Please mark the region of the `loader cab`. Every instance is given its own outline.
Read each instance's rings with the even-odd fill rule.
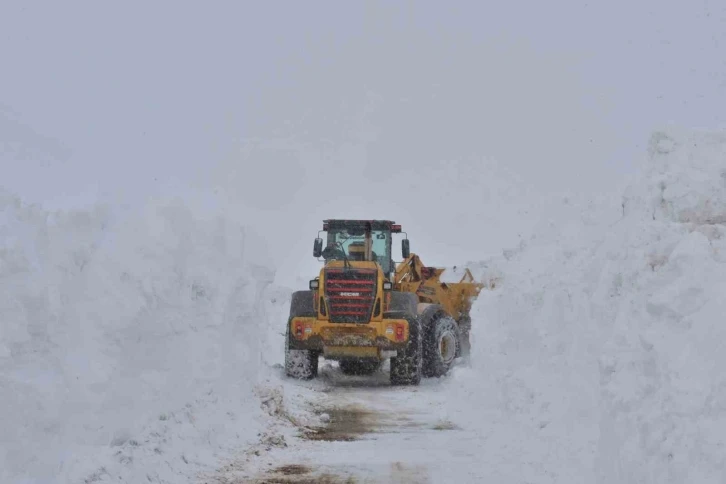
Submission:
[[[314,256],[324,258],[326,263],[331,260],[341,260],[346,258],[350,261],[371,261],[376,262],[381,266],[383,273],[387,275],[393,272],[394,268],[392,258],[392,234],[401,232],[401,227],[390,221],[333,220],[325,220],[323,227],[323,231],[327,232],[325,239],[325,246],[323,250],[323,239],[319,238],[315,241]]]

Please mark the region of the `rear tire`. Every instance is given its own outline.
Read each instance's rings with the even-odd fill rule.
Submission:
[[[380,369],[382,361],[376,359],[360,358],[352,358],[340,360],[339,364],[342,372],[346,375],[371,375]]]
[[[287,323],[285,338],[285,371],[287,376],[293,378],[303,380],[308,380],[316,377],[318,373],[318,369],[319,351],[292,349],[290,347],[290,325],[293,317],[314,317],[315,315],[311,291],[297,291],[292,294],[290,309],[290,316]]]
[[[301,380],[309,380],[316,377],[318,373],[318,367],[319,355],[317,351],[309,350],[302,350],[290,349],[289,344],[289,328],[286,336],[285,359],[285,371],[287,376],[293,378]]]
[[[423,347],[423,374],[427,377],[439,377],[447,374],[450,369],[453,365],[455,359],[460,352],[459,347],[459,329],[454,319],[444,313],[436,313],[433,321],[431,321],[424,336]]]
[[[420,321],[416,317],[409,319],[409,338],[405,350],[399,350],[396,357],[391,358],[390,369],[390,381],[392,385],[419,385],[422,374],[422,349],[421,326]]]

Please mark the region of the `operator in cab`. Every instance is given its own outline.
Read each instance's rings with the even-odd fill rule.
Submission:
[[[322,255],[326,262],[330,260],[342,260],[346,258],[344,251],[337,246],[334,242],[330,242],[326,248],[322,251]]]

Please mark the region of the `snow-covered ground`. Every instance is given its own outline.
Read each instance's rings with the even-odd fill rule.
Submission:
[[[276,269],[266,253],[264,238],[239,217],[214,217],[184,200],[150,200],[139,208],[101,207],[53,214],[4,193],[0,198],[0,410],[0,482],[243,482],[247,479],[357,478],[359,482],[450,482],[611,483],[724,482],[726,478],[726,382],[723,352],[726,279],[726,133],[670,130],[653,134],[648,158],[623,193],[590,199],[574,196],[548,203],[548,217],[516,247],[502,251],[502,256],[471,263],[476,276],[493,284],[474,305],[472,359],[445,378],[425,381],[420,388],[391,389],[384,374],[369,380],[343,378],[328,364],[320,381],[301,383],[282,378],[282,331],[290,290],[273,284]],[[332,433],[342,415],[351,419],[346,429],[358,439],[301,439],[301,430],[329,425]],[[435,254],[422,254],[428,264],[436,264]]]
[[[272,440],[272,445],[254,447],[224,467],[214,476],[215,482],[256,483],[288,482],[325,483],[404,483],[481,482],[483,467],[470,464],[482,458],[480,454],[489,437],[468,425],[461,427],[455,423],[447,408],[448,392],[442,391],[443,379],[425,379],[419,387],[390,387],[387,365],[374,375],[362,377],[344,376],[335,363],[325,362],[316,381],[306,382],[283,381],[280,386],[286,396],[292,397],[292,403],[281,402],[280,409],[296,408],[300,414],[292,420],[286,415],[267,430],[266,441]]]

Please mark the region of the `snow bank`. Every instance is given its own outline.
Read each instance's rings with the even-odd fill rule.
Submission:
[[[140,211],[99,206],[85,211],[50,213],[2,193],[0,201],[0,414],[0,482],[89,482],[124,479],[128,482],[179,482],[179,477],[216,466],[222,456],[257,436],[259,403],[252,390],[263,372],[267,335],[264,295],[268,293],[274,272],[258,262],[265,259],[265,241],[233,217],[195,213],[183,200],[152,200]]]
[[[483,462],[501,482],[567,482],[630,483],[723,482],[726,478],[726,388],[725,357],[726,267],[726,133],[665,131],[652,135],[649,159],[623,196],[587,205],[569,199],[553,217],[558,223],[543,225],[535,236],[479,268],[479,277],[498,280],[498,289],[484,292],[474,305],[472,368],[458,370],[450,389],[461,398],[451,400],[469,425],[479,426],[497,445]]]

